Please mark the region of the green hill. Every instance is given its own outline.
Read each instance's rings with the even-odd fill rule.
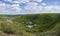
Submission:
[[[21,15],[17,17],[17,16],[12,18],[11,16],[10,17],[7,17],[7,16],[0,16],[0,31],[4,32],[4,33],[7,33],[7,34],[15,34],[15,35],[18,34],[19,35],[31,36],[38,33],[42,33],[42,32],[48,32],[48,31],[56,31],[57,28],[60,28],[60,14],[29,14],[29,15]],[[11,18],[10,18],[11,17]]]

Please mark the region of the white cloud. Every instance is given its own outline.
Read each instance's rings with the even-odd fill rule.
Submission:
[[[60,6],[58,5],[50,5],[43,8],[45,9],[41,12],[46,13],[60,13]]]
[[[12,7],[19,7],[19,4],[13,4]]]
[[[8,14],[10,12],[3,7],[0,7],[0,12],[1,10],[0,14]]]
[[[54,5],[49,5],[51,6],[47,6],[46,5],[45,10],[60,10],[60,6]]]
[[[1,1],[0,6],[0,12],[1,10],[0,15],[1,13],[4,14],[27,14],[34,13],[32,14],[37,13],[53,13],[60,12],[60,6],[58,5],[48,5],[48,7],[46,3],[40,3],[42,4],[38,6],[38,3],[34,2],[29,2],[29,0],[25,1],[26,0],[17,0],[13,1],[11,0],[7,0],[9,1],[13,3],[16,3],[11,5],[11,4],[2,3]],[[22,2],[26,4],[27,6],[24,7],[24,9],[22,9],[19,3],[23,3]],[[41,2],[44,0],[35,0],[33,1]],[[6,0],[5,0],[5,1],[6,1]]]
[[[0,14],[19,14],[21,10],[20,6],[18,5],[20,4],[14,4],[12,5],[4,3],[0,3]]]
[[[30,2],[30,0],[3,0],[5,1],[13,3],[25,3]],[[41,2],[44,0],[32,0],[32,1]]]
[[[41,5],[46,6],[48,4],[45,3],[41,3]]]
[[[5,1],[13,3],[25,3],[30,1],[28,0],[3,0]]]
[[[10,3],[17,3],[18,4],[22,2],[19,1],[14,1]]]
[[[42,2],[44,0],[32,0],[38,2]]]
[[[19,4],[14,4],[10,7],[13,7],[11,8],[18,12],[18,11],[22,10],[21,9]]]
[[[30,2],[26,4],[28,5],[24,8],[27,9],[36,9],[37,3],[33,2]]]
[[[29,2],[29,0],[15,0],[17,1],[27,3],[25,2]]]
[[[5,3],[1,3],[0,1],[0,7],[3,6],[5,6]]]
[[[20,4],[14,4],[12,5],[4,3],[0,3],[0,8],[8,9],[18,11],[16,10],[21,10],[20,6],[18,5]]]
[[[43,3],[41,4],[44,6],[37,6],[37,3],[33,2],[35,3],[28,3],[28,4],[25,8],[25,9],[27,12],[28,13],[59,13],[60,11],[60,6],[58,5],[51,5],[47,6],[47,4]]]
[[[38,3],[34,2],[30,2],[26,4],[29,4],[24,8],[23,13],[25,11],[27,13],[38,13],[44,8],[41,6],[37,6]]]
[[[12,2],[12,0],[11,0],[5,0],[3,1]]]

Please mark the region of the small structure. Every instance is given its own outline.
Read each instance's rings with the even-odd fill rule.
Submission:
[[[29,20],[26,24],[28,28],[32,28],[33,27],[33,23],[30,21]]]

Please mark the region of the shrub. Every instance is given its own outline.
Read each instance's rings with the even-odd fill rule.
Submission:
[[[5,33],[10,34],[14,34],[16,33],[12,30],[11,26],[4,23],[2,24],[1,25],[1,30]]]

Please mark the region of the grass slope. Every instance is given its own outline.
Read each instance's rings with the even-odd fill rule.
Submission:
[[[0,31],[5,32],[3,33],[11,34],[15,36],[16,35],[17,36],[21,36],[19,35],[24,36],[29,36],[40,35],[40,33],[44,32],[42,33],[52,31],[56,31],[57,28],[60,28],[60,16],[59,18],[60,15],[58,14],[32,14],[30,15],[21,15],[20,17],[16,17],[10,18],[11,17],[8,18],[7,16],[3,16],[3,18],[1,15],[0,20]],[[33,22],[32,23],[33,28],[32,26],[32,28],[28,28],[26,23],[29,22]],[[30,23],[27,24],[29,25]],[[38,34],[37,35],[37,33],[38,33]]]

